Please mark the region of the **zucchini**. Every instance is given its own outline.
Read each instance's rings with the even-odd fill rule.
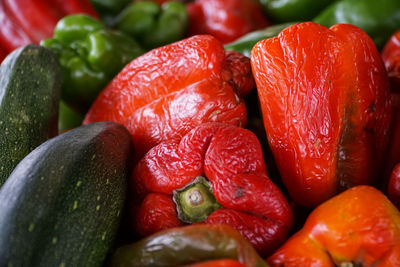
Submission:
[[[3,62],[0,67],[0,184],[0,188],[17,164],[21,160],[31,151],[36,147],[53,136],[57,135],[57,126],[59,102],[61,94],[62,78],[62,72],[57,58],[49,49],[35,45],[27,45],[12,52]]]
[[[131,137],[126,128],[116,122],[98,122],[78,127],[43,143],[24,158],[17,166],[0,190],[0,266],[80,266],[101,266],[116,235],[127,190],[127,184],[133,148]]]

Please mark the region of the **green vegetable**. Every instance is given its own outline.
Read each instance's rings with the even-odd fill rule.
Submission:
[[[62,75],[60,66],[56,57],[49,49],[34,45],[29,45],[18,49],[9,54],[0,66],[0,178],[0,188],[15,167],[28,153],[51,137],[57,135],[57,121],[62,82]]]
[[[400,29],[400,0],[382,0],[378,1],[374,0],[340,0],[331,5],[319,14],[313,21],[328,27],[340,23],[354,24],[364,30],[374,41],[378,48],[382,48],[385,43],[388,39],[396,30]]]
[[[277,36],[283,29],[296,23],[297,22],[292,22],[270,26],[264,29],[255,31],[247,34],[243,36],[231,43],[225,45],[224,48],[227,50],[233,50],[239,52],[248,57],[250,57],[251,50],[255,44],[259,41]]]
[[[64,101],[60,101],[59,110],[58,130],[60,134],[61,133],[67,130],[80,126],[83,120],[83,115],[71,108],[66,104],[65,105]]]
[[[171,228],[154,234],[135,243],[121,247],[116,251],[112,257],[110,266],[115,267],[132,267],[136,266],[140,267],[175,266],[182,266],[208,260],[219,259],[235,259],[249,267],[268,267],[267,263],[260,257],[250,243],[236,230],[230,226],[226,225],[197,224],[178,228]]]
[[[296,21],[307,21],[313,18],[328,5],[334,2],[334,0],[260,0],[260,1],[264,8],[268,18],[277,23]]]
[[[107,25],[108,25],[113,22],[112,21],[114,17],[122,11],[124,7],[125,7],[133,1],[131,0],[90,0],[93,6],[98,13],[101,17],[102,21]]]
[[[82,112],[86,112],[99,93],[114,76],[128,63],[134,58],[144,53],[135,40],[121,32],[108,30],[105,25],[93,18],[85,15],[78,14],[65,17],[59,21],[55,28],[53,38],[42,41],[42,45],[51,49],[58,55],[64,74],[64,83],[62,95],[63,100],[70,106]]]
[[[18,165],[0,190],[0,266],[101,266],[116,234],[127,190],[128,164],[131,159],[132,146],[130,133],[121,125],[113,122],[99,122],[78,127],[43,143],[24,158]]]
[[[123,10],[116,18],[114,27],[132,36],[145,48],[150,49],[162,46],[179,40],[183,38],[187,28],[189,19],[188,13],[183,3],[175,2],[167,2],[160,6],[157,3],[149,1],[140,1],[132,3]]]

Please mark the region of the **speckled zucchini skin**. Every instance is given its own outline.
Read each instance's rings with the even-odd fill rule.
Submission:
[[[101,266],[117,232],[126,193],[131,160],[133,151],[131,137],[127,130],[122,125],[112,122],[98,122],[76,128],[47,141],[28,154],[17,166],[0,190],[0,266],[45,266],[64,267]]]
[[[61,93],[62,77],[61,68],[55,55],[48,49],[34,45],[29,45],[18,49],[13,52],[5,59],[0,68],[0,188],[17,164],[21,160],[31,151],[36,147],[51,137],[57,135],[57,122],[59,103]]]

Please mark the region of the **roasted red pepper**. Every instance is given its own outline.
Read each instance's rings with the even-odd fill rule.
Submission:
[[[387,74],[379,53],[369,36],[355,25],[339,24],[328,28],[312,22],[307,22],[288,27],[276,37],[262,41],[256,44],[251,53],[251,62],[261,106],[265,129],[282,178],[292,198],[303,206],[315,206],[341,191],[358,184],[374,184],[381,169],[386,150],[391,113],[389,85]]]
[[[235,228],[252,243],[258,252],[265,256],[282,243],[287,235],[292,223],[292,213],[288,203],[278,187],[268,178],[262,152],[261,146],[256,136],[251,131],[232,125],[217,123],[205,123],[193,129],[181,139],[168,140],[151,149],[139,162],[133,172],[131,180],[133,195],[138,196],[136,203],[140,203],[134,218],[136,231],[140,234],[145,236],[167,228],[178,226],[188,223],[227,224]]]
[[[233,41],[245,34],[258,29],[264,28],[269,25],[268,21],[263,14],[261,5],[257,1],[251,0],[196,0],[195,2],[187,4],[190,20],[189,35],[202,34],[210,34],[214,36],[224,43],[228,43]]]
[[[390,79],[391,83],[391,91],[394,92],[400,93],[400,30],[393,34],[389,41],[385,45],[382,51],[382,57]]]
[[[386,197],[378,190],[369,186],[356,186],[336,196],[322,204],[311,213],[302,229],[293,236],[266,261],[272,266],[283,266],[287,267],[308,266],[328,267],[341,266],[365,266],[386,267],[400,266],[400,213]]]
[[[204,122],[215,121],[245,126],[247,118],[246,108],[242,97],[254,87],[254,81],[252,77],[249,59],[236,52],[225,52],[222,45],[216,38],[206,35],[193,37],[153,50],[129,63],[110,83],[99,95],[87,114],[84,123],[105,120],[116,121],[126,126],[132,135],[138,155],[142,155],[152,147],[165,140],[177,137],[181,137],[194,127]]]

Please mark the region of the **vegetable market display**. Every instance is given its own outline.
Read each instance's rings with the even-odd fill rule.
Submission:
[[[261,266],[400,266],[400,0],[343,0],[188,0],[184,1],[96,0],[1,0],[0,8],[0,266]]]

